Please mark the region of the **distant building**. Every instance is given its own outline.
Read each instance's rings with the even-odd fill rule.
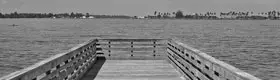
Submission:
[[[238,17],[238,15],[234,15],[231,14],[227,15],[221,15],[220,18],[229,19],[233,19]]]
[[[88,16],[90,17],[83,16],[80,18],[85,19],[87,18],[92,19],[96,17],[93,16]]]
[[[158,16],[153,16],[150,15],[146,16],[147,18],[152,19],[156,19],[157,17]]]
[[[84,19],[87,17],[85,16],[80,17]]]
[[[136,18],[140,19],[144,19],[146,17],[142,16],[139,16]]]
[[[96,18],[92,16],[87,17],[91,19],[94,18]]]

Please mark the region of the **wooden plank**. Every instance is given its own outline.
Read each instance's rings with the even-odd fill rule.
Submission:
[[[98,46],[98,48],[104,49],[108,49],[113,48],[114,49],[115,48],[116,49],[126,48],[130,49],[128,48],[133,49],[138,49],[143,48],[146,49],[144,48],[155,49],[165,49],[168,47],[164,46],[155,46],[157,47],[149,46],[131,46],[133,47],[129,46],[109,46],[111,47],[107,46]]]
[[[84,66],[80,69],[80,72],[82,68],[83,70],[82,71],[79,75],[77,79],[78,80],[80,80],[84,75],[84,73],[85,75],[89,68],[90,69],[91,68],[93,63],[97,60],[95,55],[94,57],[85,63],[88,63],[83,65]],[[78,70],[78,71],[79,71],[79,70]]]
[[[185,56],[184,53],[181,52],[174,48],[170,47],[166,48],[182,56]]]
[[[224,62],[217,59],[205,53],[200,51],[185,44],[177,40],[175,40],[173,39],[172,41],[176,42],[174,43],[180,45],[190,50],[191,50],[201,58],[205,60],[207,60],[216,65],[219,66],[227,71],[229,71],[233,73],[235,75],[239,77],[236,77],[244,80],[262,80],[252,75],[237,68]],[[228,73],[223,73],[226,74]]]
[[[166,48],[165,47],[159,48],[148,47],[145,47],[141,48],[101,48],[105,50],[118,51],[146,51],[159,50],[166,50]]]
[[[81,67],[79,68],[77,68],[79,69],[75,71],[72,77],[70,77],[70,80],[72,79],[75,80],[79,80],[85,75],[80,75],[83,74],[84,74],[90,70],[86,70],[86,72],[82,73],[79,71],[83,68]],[[93,65],[97,60],[97,58],[95,54],[88,63],[89,64],[87,68],[88,69],[92,67]]]
[[[173,66],[177,69],[177,72],[178,70],[181,74],[182,75],[187,79],[192,80],[194,79],[194,76],[187,70],[183,67],[181,66],[183,65],[179,65],[181,64],[177,62],[172,55],[168,54],[169,56],[168,57],[170,58],[168,58]]]
[[[103,41],[118,42],[151,42],[155,41],[156,42],[166,40],[164,39],[99,39],[97,40],[102,42]]]
[[[60,71],[65,70],[65,76],[69,71],[68,72],[66,68],[72,66],[74,67],[73,64],[74,63],[78,61],[78,59],[79,59],[85,54],[81,54],[83,55],[80,55],[75,58],[66,64],[65,64],[61,66],[59,67],[61,68],[56,69],[54,72],[49,75],[48,75],[40,80],[46,80],[50,79],[50,77],[56,76],[63,77],[61,76],[56,74],[59,74]]]
[[[179,73],[169,64],[164,60],[106,60],[104,64],[102,64],[102,66],[99,72],[97,73],[95,78],[93,77],[87,77],[80,80],[182,80],[182,78],[180,78]],[[87,74],[89,74],[88,72]],[[92,76],[94,76],[93,74]]]
[[[107,59],[114,60],[130,60],[128,59],[137,60],[145,60],[143,59],[151,60],[155,60],[153,59],[159,60],[163,60],[167,58],[167,55],[163,52],[158,52],[154,54],[157,56],[152,56],[155,55],[151,52],[134,52],[132,53],[128,51],[116,52],[112,51],[114,52],[111,52],[110,54],[107,52],[101,52],[105,54],[101,55],[98,55],[104,57]],[[132,54],[135,56],[137,57],[132,57],[131,55]]]
[[[197,77],[195,78],[200,78],[202,76],[204,78],[210,79],[206,76],[210,76],[212,79],[211,75],[207,74],[202,74],[205,73],[202,67],[204,66],[201,61],[202,61],[202,59],[198,57],[198,56],[193,53],[192,52],[188,58],[190,57],[194,58],[192,59],[187,60],[189,59],[183,59],[187,56],[183,57],[185,56],[181,54],[181,55],[177,53],[179,51],[175,52],[177,51],[174,51],[174,48],[172,51],[172,48],[168,48],[167,52],[168,51],[170,53],[172,53],[172,57],[173,55],[176,60],[177,61],[182,65],[185,67],[188,67],[192,73],[193,73],[195,74],[190,74],[188,75],[193,75]],[[197,62],[199,61],[201,62],[200,64]],[[212,74],[213,74],[213,70],[212,72],[209,73]],[[218,78],[221,79],[223,78]]]
[[[64,61],[69,59],[71,57],[77,53],[72,53],[78,50],[84,49],[82,48],[85,46],[93,45],[91,44],[95,42],[98,40],[93,39],[91,40],[90,40],[71,49],[64,53],[58,54],[54,56],[39,62],[31,66],[16,72],[10,74],[6,76],[0,78],[0,80],[30,80],[37,77],[38,76],[45,73],[45,72],[50,70],[60,64]]]
[[[111,60],[163,60],[167,58],[165,57],[161,57],[147,56],[136,56],[125,55],[121,56],[107,56],[106,59]]]
[[[133,45],[134,46],[157,46],[155,47],[162,46],[167,46],[164,44],[126,44],[128,43],[124,44],[115,44],[101,43],[96,43],[100,46],[110,46],[108,45],[115,46],[129,46]]]
[[[180,57],[179,56],[177,53],[174,53],[174,55],[169,55],[174,57],[171,58],[173,58],[178,66],[178,67],[182,68],[180,69],[183,70],[186,74],[187,72],[187,76],[188,74],[192,79],[196,79],[198,73],[199,73],[203,74],[197,70],[195,69],[197,68],[195,68],[183,59]],[[195,74],[190,73],[192,72]],[[189,70],[186,69],[187,67],[188,69]],[[184,66],[187,65],[189,66]],[[170,50],[169,52],[171,52]]]
[[[178,44],[173,40],[169,40],[169,43],[168,41],[167,45],[171,45],[172,46],[180,52],[184,51],[184,47],[183,46]]]

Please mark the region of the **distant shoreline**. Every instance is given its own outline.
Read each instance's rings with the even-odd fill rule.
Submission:
[[[137,16],[117,15],[94,15],[87,13],[86,14],[82,13],[73,13],[75,12],[69,13],[21,13],[15,12],[7,14],[2,14],[0,11],[0,19],[8,19],[27,18],[25,19],[32,18],[41,18],[60,19],[161,19],[174,19],[179,20],[177,19],[188,20],[280,20],[280,11],[273,11],[257,13],[251,12],[236,12],[232,11],[228,12],[222,12],[219,14],[214,12],[200,13],[188,14],[184,14],[183,11],[177,10],[179,11],[171,13],[165,12],[166,13],[155,11],[153,15],[141,16]]]
[[[73,20],[78,19],[76,20],[81,19],[85,19],[83,20],[90,19],[88,20],[93,19],[127,19],[142,20],[280,20],[280,19],[151,19],[147,18],[143,19],[129,18],[0,18],[1,19],[72,19]]]

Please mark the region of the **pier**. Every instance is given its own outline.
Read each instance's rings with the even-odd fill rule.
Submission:
[[[71,49],[66,52],[58,54],[35,64],[24,69],[15,72],[1,78],[0,80],[262,80],[235,67],[217,59],[203,52],[189,46],[185,44],[178,40],[172,39],[92,39]]]

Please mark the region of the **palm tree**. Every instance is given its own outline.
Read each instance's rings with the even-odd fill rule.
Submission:
[[[276,12],[277,11],[273,10],[272,13],[272,14],[275,18],[276,15]]]
[[[174,15],[177,13],[175,12],[171,13]]]
[[[222,11],[221,13],[220,11],[220,17],[224,16],[223,15]]]
[[[278,13],[278,18],[280,16],[280,12],[278,10],[277,15]]]
[[[264,12],[261,12],[261,15],[264,15]]]
[[[270,11],[266,14],[269,16],[273,15],[272,14],[272,12]]]
[[[172,14],[168,13],[168,17],[169,16]]]

